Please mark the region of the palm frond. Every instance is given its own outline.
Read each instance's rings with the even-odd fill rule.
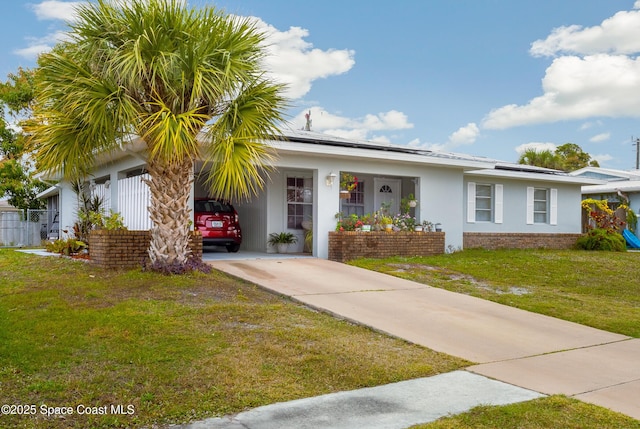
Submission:
[[[275,154],[261,142],[279,132],[275,124],[283,119],[281,109],[285,102],[280,95],[280,86],[265,80],[259,80],[241,90],[237,98],[231,101],[224,112],[208,130],[206,139],[205,166],[209,168],[209,174],[205,182],[211,194],[222,199],[234,201],[247,199],[257,194],[264,187],[264,175],[270,170]]]

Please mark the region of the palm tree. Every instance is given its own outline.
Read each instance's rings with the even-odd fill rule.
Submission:
[[[191,216],[188,201],[193,180],[193,161],[201,158],[210,169],[206,181],[211,195],[230,201],[249,198],[264,186],[262,170],[267,169],[274,154],[260,142],[278,132],[276,125],[282,118],[286,102],[282,95],[283,86],[266,78],[262,67],[264,36],[249,19],[227,15],[211,7],[188,9],[182,0],[132,0],[125,2],[99,0],[77,7],[78,20],[71,24],[70,41],[57,45],[53,51],[40,57],[37,75],[34,123],[28,130],[31,134],[31,146],[41,170],[58,171],[68,178],[85,177],[98,155],[119,149],[135,135],[145,141],[151,200],[149,212],[153,225],[149,252],[152,262],[185,264],[189,256],[188,240]]]
[[[535,166],[553,169],[562,169],[562,160],[553,152],[549,150],[526,149],[520,156],[518,162],[519,164]]]

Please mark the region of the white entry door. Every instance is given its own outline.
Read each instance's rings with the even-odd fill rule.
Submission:
[[[401,183],[400,179],[394,179],[374,178],[374,210],[378,210],[384,202],[390,204],[390,214],[393,215],[399,213],[401,196],[400,193]]]

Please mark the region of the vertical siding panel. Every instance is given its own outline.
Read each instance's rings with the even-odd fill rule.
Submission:
[[[135,230],[147,230],[151,228],[151,221],[149,218],[147,208],[150,202],[150,194],[148,186],[141,180],[150,178],[147,173],[143,175],[118,180],[119,191],[118,200],[121,214],[128,229]]]

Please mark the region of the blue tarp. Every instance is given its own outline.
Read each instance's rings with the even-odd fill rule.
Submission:
[[[626,241],[629,248],[633,248],[637,249],[640,248],[640,239],[633,234],[632,232],[627,229],[622,230],[622,234]]]

